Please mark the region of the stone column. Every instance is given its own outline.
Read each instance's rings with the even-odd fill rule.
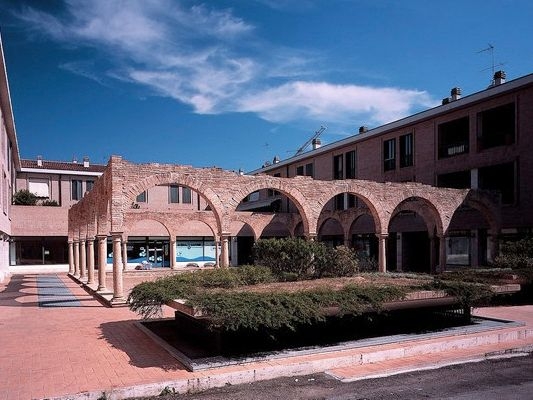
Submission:
[[[229,238],[227,234],[223,234],[222,236],[221,234],[221,242],[222,246],[221,251],[221,267],[227,268],[229,265],[229,242],[228,240]]]
[[[111,302],[124,302],[123,283],[123,266],[121,253],[122,251],[122,232],[112,232],[113,248],[113,297]]]
[[[122,244],[122,255],[123,271],[126,271],[127,267],[127,242],[125,239]]]
[[[68,273],[71,275],[75,274],[74,273],[74,258],[73,241],[69,240],[68,243],[68,253],[69,269]]]
[[[79,241],[74,241],[73,245],[74,261],[74,276],[77,278],[81,277],[80,276],[80,271],[79,267],[80,267],[79,247]]]
[[[86,274],[86,241],[81,239],[79,247],[80,257],[80,280],[82,280],[86,279],[87,275]]]
[[[87,284],[90,285],[94,283],[95,262],[94,243],[94,237],[91,237],[87,239],[87,261],[88,277]]]
[[[438,267],[437,272],[444,272],[446,268],[447,257],[446,254],[446,237],[446,235],[439,236],[439,263]]]
[[[176,239],[173,237],[171,237],[169,241],[170,248],[169,251],[170,249],[169,255],[170,253],[170,267],[171,269],[175,269],[177,268],[176,261]]]
[[[378,239],[378,271],[383,273],[387,272],[386,251],[386,240],[389,234],[385,233],[378,233],[380,234],[376,234],[376,235]]]
[[[106,285],[106,278],[107,256],[107,235],[97,235],[98,249],[98,286],[97,291],[102,292],[107,290]]]
[[[219,239],[220,238],[214,237],[215,241],[215,259],[216,267],[220,267],[221,262],[220,257],[219,250],[219,246],[221,243]]]

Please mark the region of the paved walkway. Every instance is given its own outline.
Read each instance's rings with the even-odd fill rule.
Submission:
[[[274,377],[326,372],[343,380],[351,380],[443,364],[481,359],[495,352],[501,353],[513,349],[533,346],[533,306],[480,309],[478,313],[496,318],[520,320],[526,323],[525,328],[506,328],[484,336],[464,335],[451,341],[445,338],[418,341],[401,347],[392,343],[376,349],[359,349],[325,353],[232,366],[197,372],[187,372],[177,361],[133,325],[140,318],[126,308],[105,308],[65,275],[52,275],[45,277],[44,281],[59,288],[63,296],[66,292],[69,300],[75,299],[76,307],[63,307],[60,302],[54,307],[41,307],[37,282],[44,277],[30,274],[12,276],[10,280],[0,285],[0,400],[21,400],[51,398],[64,399],[98,399],[104,391],[109,400],[135,396],[157,394],[166,386],[182,391],[247,382]],[[168,316],[173,314],[168,308]]]

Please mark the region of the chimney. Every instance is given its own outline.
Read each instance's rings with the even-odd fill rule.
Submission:
[[[494,75],[493,79],[494,85],[500,85],[504,83],[505,83],[506,75],[505,71],[501,70],[495,72]]]
[[[442,105],[448,104],[450,102],[450,98],[448,97],[444,98],[442,100]]]
[[[273,164],[276,164],[280,162],[280,160],[279,156],[276,155],[273,159]]]
[[[37,165],[38,167],[42,167],[43,165],[43,160],[41,155],[38,155],[37,158]]]
[[[89,161],[89,157],[85,156],[83,159],[83,167],[85,168],[89,168],[90,164]]]
[[[461,98],[461,90],[459,87],[455,87],[451,89],[451,101],[453,101],[457,100]]]
[[[359,129],[359,134],[366,133],[368,131],[368,127],[366,126],[360,126]]]
[[[321,140],[319,138],[315,138],[314,140],[313,138],[312,145],[312,149],[315,150],[321,147]]]
[[[73,157],[72,162],[73,164],[77,164],[78,162],[77,158],[75,157]]]

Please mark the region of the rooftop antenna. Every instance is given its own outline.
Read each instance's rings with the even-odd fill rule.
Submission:
[[[306,148],[311,142],[319,137],[327,128],[328,127],[322,126],[321,125],[320,129],[315,132],[313,136],[306,141],[296,152],[294,155],[295,156],[296,156],[304,152]]]
[[[488,47],[477,52],[479,53],[486,52],[490,52],[491,56],[491,67],[486,68],[481,71],[485,71],[490,69],[492,73],[492,76],[494,76],[495,70],[495,68],[501,66],[505,65],[505,63],[495,63],[494,52],[494,48],[495,48],[492,44],[488,43]]]

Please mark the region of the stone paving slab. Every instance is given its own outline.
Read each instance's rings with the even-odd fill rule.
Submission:
[[[0,378],[0,400],[57,399],[98,399],[105,390],[108,400],[124,398],[128,396],[158,395],[164,387],[175,387],[177,391],[198,390],[230,383],[235,384],[283,376],[289,376],[328,371],[342,379],[353,379],[357,376],[401,368],[401,360],[376,361],[361,368],[359,360],[362,349],[308,355],[299,357],[270,360],[243,365],[236,365],[191,373],[133,324],[141,319],[126,308],[106,308],[68,277],[59,274],[59,278],[82,306],[65,308],[57,307],[39,308],[37,275],[14,275],[0,286]],[[461,362],[491,355],[495,351],[504,353],[513,348],[522,348],[533,345],[533,306],[479,309],[477,313],[491,318],[508,319],[525,322],[524,326],[498,330],[498,340],[482,339],[477,351],[465,351],[473,346],[446,351],[451,357]],[[432,363],[436,353],[427,350],[424,354],[404,354],[405,362],[418,369],[425,356]],[[442,348],[445,338],[435,338],[416,344],[430,350]],[[378,350],[386,354],[400,351],[393,342],[377,349],[369,347],[374,353]],[[464,345],[474,343],[477,333],[461,335]],[[164,316],[172,317],[172,310],[167,308]],[[414,349],[415,345],[408,345],[407,349]]]

